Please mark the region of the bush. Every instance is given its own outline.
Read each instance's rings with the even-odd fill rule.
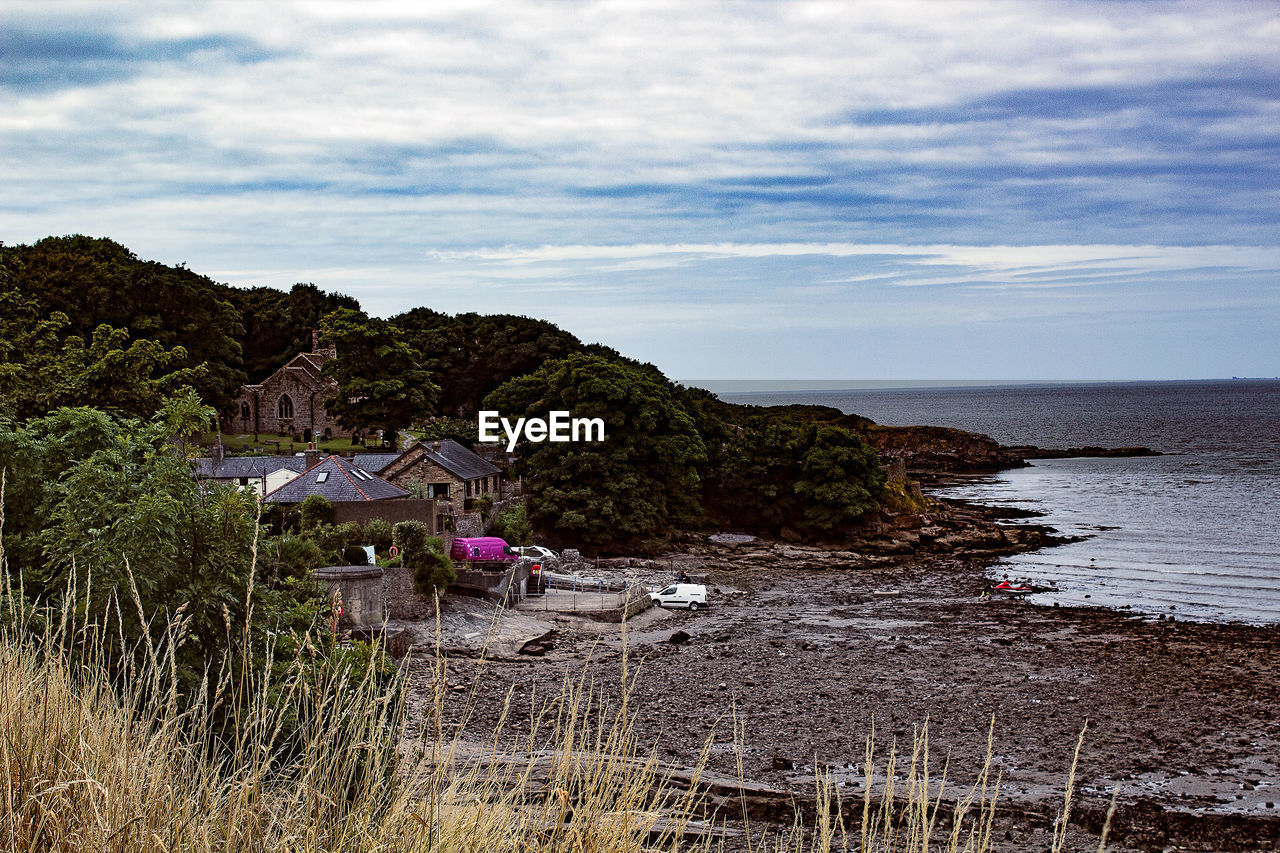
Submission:
[[[364,543],[374,546],[375,550],[385,552],[392,543],[392,525],[382,518],[376,518],[369,521],[364,528]]]
[[[363,547],[356,545],[348,545],[342,552],[343,565],[360,566],[369,564],[367,554]]]
[[[399,548],[402,561],[405,566],[414,567],[425,557],[429,535],[427,525],[419,521],[405,521],[397,523],[393,526],[393,543]]]
[[[421,562],[412,565],[415,588],[424,595],[434,595],[443,591],[447,586],[455,581],[457,576],[451,558],[444,552],[442,540],[437,537],[431,537],[427,539],[425,554]]]
[[[315,542],[299,536],[283,535],[269,540],[261,551],[264,567],[271,578],[305,577],[308,571],[322,565],[323,555],[320,546]]]
[[[485,493],[474,499],[474,507],[481,513],[482,522],[488,523],[491,517],[494,501],[492,495]]]
[[[350,521],[337,525],[335,533],[342,537],[342,545],[360,545],[364,543],[364,532],[358,522]]]
[[[498,514],[490,527],[490,535],[501,537],[511,545],[524,545],[529,544],[532,532],[524,503],[520,502],[509,507]]]
[[[321,524],[332,524],[334,510],[333,504],[323,496],[317,495],[309,495],[299,506],[302,530],[309,530]]]

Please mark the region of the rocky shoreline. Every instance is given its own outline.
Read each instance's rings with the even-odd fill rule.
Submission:
[[[994,768],[1003,776],[995,850],[1045,849],[1077,735],[1087,726],[1069,849],[1094,850],[1113,789],[1120,787],[1109,850],[1259,850],[1280,848],[1280,632],[1273,628],[1148,621],[1106,610],[1044,607],[983,596],[988,568],[997,557],[1062,541],[1044,525],[1012,523],[1007,510],[946,501],[921,514],[872,528],[856,544],[824,547],[738,536],[691,536],[662,558],[601,560],[595,570],[638,582],[670,580],[673,570],[705,575],[713,591],[710,612],[648,611],[628,622],[626,653],[631,671],[641,670],[629,701],[639,734],[673,768],[691,768],[706,744],[709,770],[736,779],[738,764],[763,813],[781,821],[813,797],[816,769],[834,770],[847,795],[857,795],[865,740],[874,731],[883,752],[892,740],[901,749],[927,719],[931,746],[950,760],[958,787],[972,780],[986,755],[988,727],[995,723]],[[576,615],[525,614],[542,626],[536,655],[512,653],[498,659],[454,655],[446,666],[451,683],[468,686],[444,709],[466,740],[488,741],[510,691],[516,708],[557,692],[566,678],[588,677],[616,702],[624,650],[619,628]],[[411,680],[421,704],[430,665],[415,663]]]

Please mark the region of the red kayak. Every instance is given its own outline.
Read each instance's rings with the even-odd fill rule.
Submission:
[[[1031,587],[1023,585],[1015,586],[1006,580],[997,585],[993,588],[993,592],[1008,594],[1026,594],[1034,591]]]

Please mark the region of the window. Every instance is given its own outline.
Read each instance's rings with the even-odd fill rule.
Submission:
[[[242,419],[249,419],[251,415],[249,404],[246,402],[241,402],[240,407],[240,415]]]
[[[432,499],[439,498],[449,498],[449,483],[433,483],[427,485],[427,497]]]
[[[294,415],[293,403],[289,395],[285,394],[281,396],[278,405],[278,416],[282,419],[292,419]]]
[[[321,484],[326,482],[329,475],[329,471],[322,471],[317,474],[316,481],[317,484]]]

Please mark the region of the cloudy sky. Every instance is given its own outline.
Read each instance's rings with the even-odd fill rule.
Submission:
[[[31,3],[6,0],[0,12],[0,240],[12,245],[67,232],[111,236],[144,258],[179,263],[236,286],[304,281],[357,296],[369,312],[385,316],[422,304],[447,311],[527,313],[655,363],[675,378],[969,379],[1182,378],[1280,374],[1280,12],[1273,2],[635,2]]]

